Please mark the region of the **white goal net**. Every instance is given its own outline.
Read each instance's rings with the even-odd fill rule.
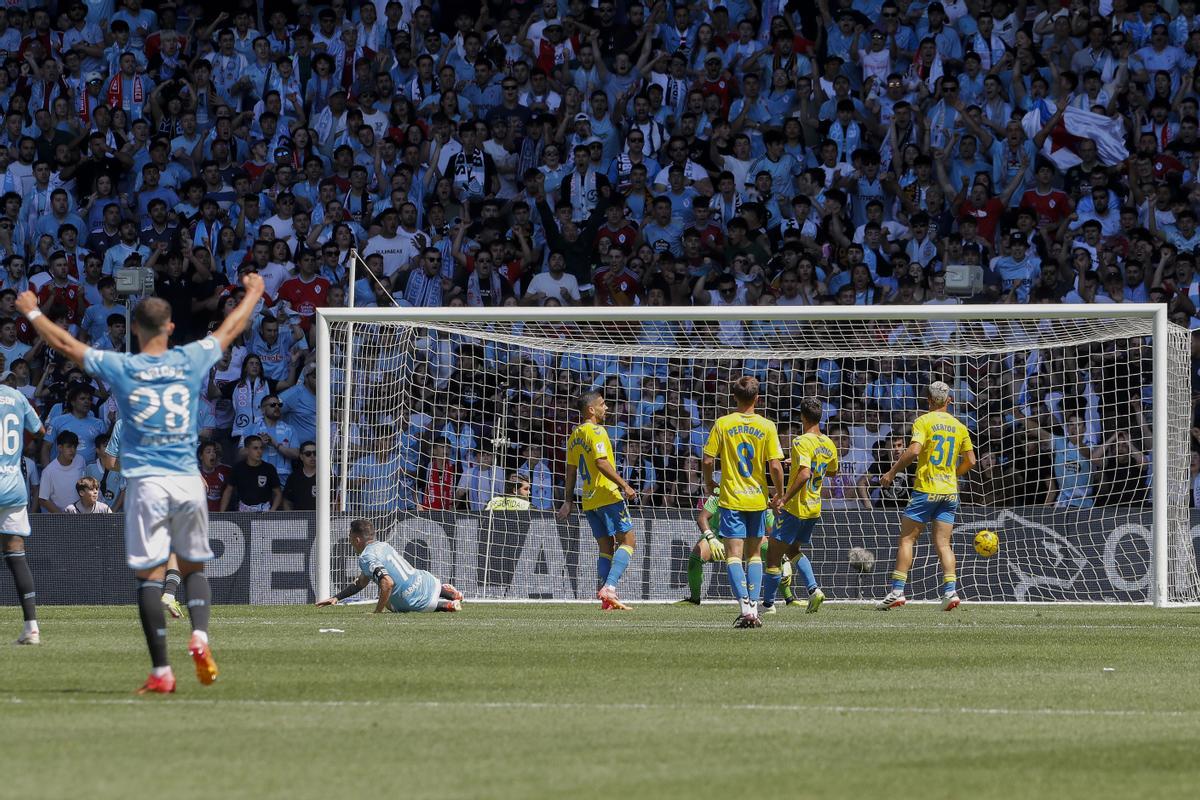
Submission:
[[[669,309],[327,309],[320,312],[320,411],[323,438],[318,535],[318,592],[335,590],[357,575],[346,535],[350,519],[365,517],[411,561],[478,599],[592,599],[596,588],[595,544],[581,515],[559,523],[553,513],[563,499],[565,439],[578,420],[574,399],[589,388],[602,391],[610,406],[607,426],[619,470],[641,493],[631,509],[638,547],[620,585],[623,600],[674,600],[686,595],[688,555],[697,538],[696,514],[702,501],[700,452],[712,422],[730,409],[729,383],[745,373],[760,379],[762,412],[777,423],[784,443],[800,430],[799,402],[817,396],[826,409],[823,426],[841,451],[841,473],[826,482],[825,510],[808,554],[821,587],[831,599],[873,599],[885,593],[909,483],[902,474],[889,490],[876,480],[891,465],[923,408],[924,387],[938,379],[953,387],[952,412],[971,428],[980,462],[964,481],[954,540],[961,593],[969,600],[1186,603],[1200,600],[1200,587],[1189,519],[1190,345],[1188,331],[1169,325],[1155,306],[945,307]],[[909,575],[909,597],[934,598],[939,586],[937,560],[925,538]],[[999,555],[981,559],[971,545],[979,529],[995,530],[1001,541]],[[724,569],[707,568],[705,598],[729,598]],[[874,554],[874,569],[859,571],[847,555],[855,547]],[[530,510],[510,510],[505,496],[526,494]]]

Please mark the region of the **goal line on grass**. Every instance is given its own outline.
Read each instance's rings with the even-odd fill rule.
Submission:
[[[1115,709],[964,707],[874,706],[811,704],[711,704],[597,703],[493,702],[395,701],[364,701],[344,700],[313,701],[299,700],[203,699],[172,698],[171,705],[298,708],[396,708],[487,711],[584,711],[666,711],[677,712],[699,709],[723,711],[799,712],[841,714],[881,714],[997,716],[1074,717],[1138,717],[1189,718],[1200,716],[1200,710],[1158,709]],[[136,698],[35,698],[9,697],[0,702],[10,706],[31,705],[140,706],[158,711],[158,706]]]

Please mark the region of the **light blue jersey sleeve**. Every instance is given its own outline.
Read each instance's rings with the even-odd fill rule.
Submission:
[[[88,348],[84,355],[84,367],[88,374],[101,379],[108,385],[117,403],[123,424],[116,448],[122,460],[122,473],[127,477],[139,477],[198,474],[198,466],[195,454],[198,437],[199,398],[208,372],[221,358],[221,346],[212,336],[157,355],[132,355]]]
[[[27,505],[28,493],[22,469],[24,442],[24,432],[36,433],[42,429],[42,423],[32,407],[21,393],[7,386],[0,386],[0,509]]]
[[[358,563],[362,574],[378,585],[384,572],[390,577],[394,585],[388,604],[391,609],[398,612],[417,612],[431,610],[435,607],[441,588],[435,576],[428,572],[416,569],[387,542],[377,541],[367,546],[359,557]]]
[[[119,416],[114,425],[107,443],[104,450],[105,454],[113,458],[120,458],[121,452],[120,441],[123,431],[123,421]]]

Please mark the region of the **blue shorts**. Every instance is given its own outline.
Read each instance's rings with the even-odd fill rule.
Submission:
[[[625,501],[619,501],[614,503],[584,512],[585,517],[590,525],[593,535],[596,539],[613,537],[631,531],[633,526]]]
[[[952,524],[955,522],[955,516],[959,503],[957,494],[931,494],[914,491],[908,504],[903,514],[910,519],[925,524],[936,521]]]
[[[743,511],[720,508],[720,514],[719,535],[725,539],[732,539],[761,538],[766,534],[766,511]]]
[[[806,518],[799,518],[783,511],[780,521],[771,537],[790,546],[797,542],[806,546],[811,543],[813,533],[820,517]]]

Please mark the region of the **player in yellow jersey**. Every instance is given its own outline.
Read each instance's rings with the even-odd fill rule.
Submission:
[[[937,380],[927,388],[928,411],[914,422],[909,447],[893,466],[879,479],[882,486],[889,486],[897,475],[916,459],[918,464],[910,502],[903,513],[895,569],[891,575],[892,589],[877,606],[881,611],[900,607],[906,604],[904,591],[916,541],[927,524],[932,524],[935,546],[943,572],[942,609],[949,612],[961,603],[956,590],[956,560],[950,543],[958,502],[958,479],[977,463],[968,428],[947,411],[950,401],[950,387],[945,383]]]
[[[599,550],[597,569],[600,584],[597,594],[603,610],[629,610],[618,598],[616,589],[619,579],[629,564],[634,550],[634,535],[626,501],[636,497],[636,491],[620,475],[615,466],[610,439],[603,425],[608,408],[603,396],[597,391],[590,391],[581,396],[578,404],[583,420],[572,432],[568,440],[566,457],[565,498],[558,511],[558,518],[565,521],[572,512],[577,477],[582,479],[582,509],[596,539]]]
[[[718,505],[721,510],[719,532],[726,546],[726,567],[733,593],[741,607],[734,627],[761,627],[757,605],[761,595],[763,570],[760,547],[766,528],[765,516],[768,505],[767,476],[768,470],[778,498],[784,491],[783,454],[775,425],[754,411],[760,391],[757,379],[744,375],[733,383],[732,392],[738,410],[717,419],[703,450],[702,472],[705,485],[710,492],[719,488],[713,477],[717,459],[721,464]],[[743,545],[748,556],[747,564],[743,564]]]
[[[802,435],[793,437],[791,447],[791,477],[787,491],[777,501],[776,510],[782,513],[769,542],[763,592],[764,609],[773,608],[776,591],[782,579],[782,562],[784,555],[794,548],[799,552],[799,546],[809,546],[822,509],[821,491],[824,479],[835,475],[839,469],[838,449],[831,439],[820,431],[822,405],[819,399],[810,397],[801,402]],[[807,613],[816,613],[826,597],[818,586],[809,559],[801,554],[792,560],[809,593]]]

